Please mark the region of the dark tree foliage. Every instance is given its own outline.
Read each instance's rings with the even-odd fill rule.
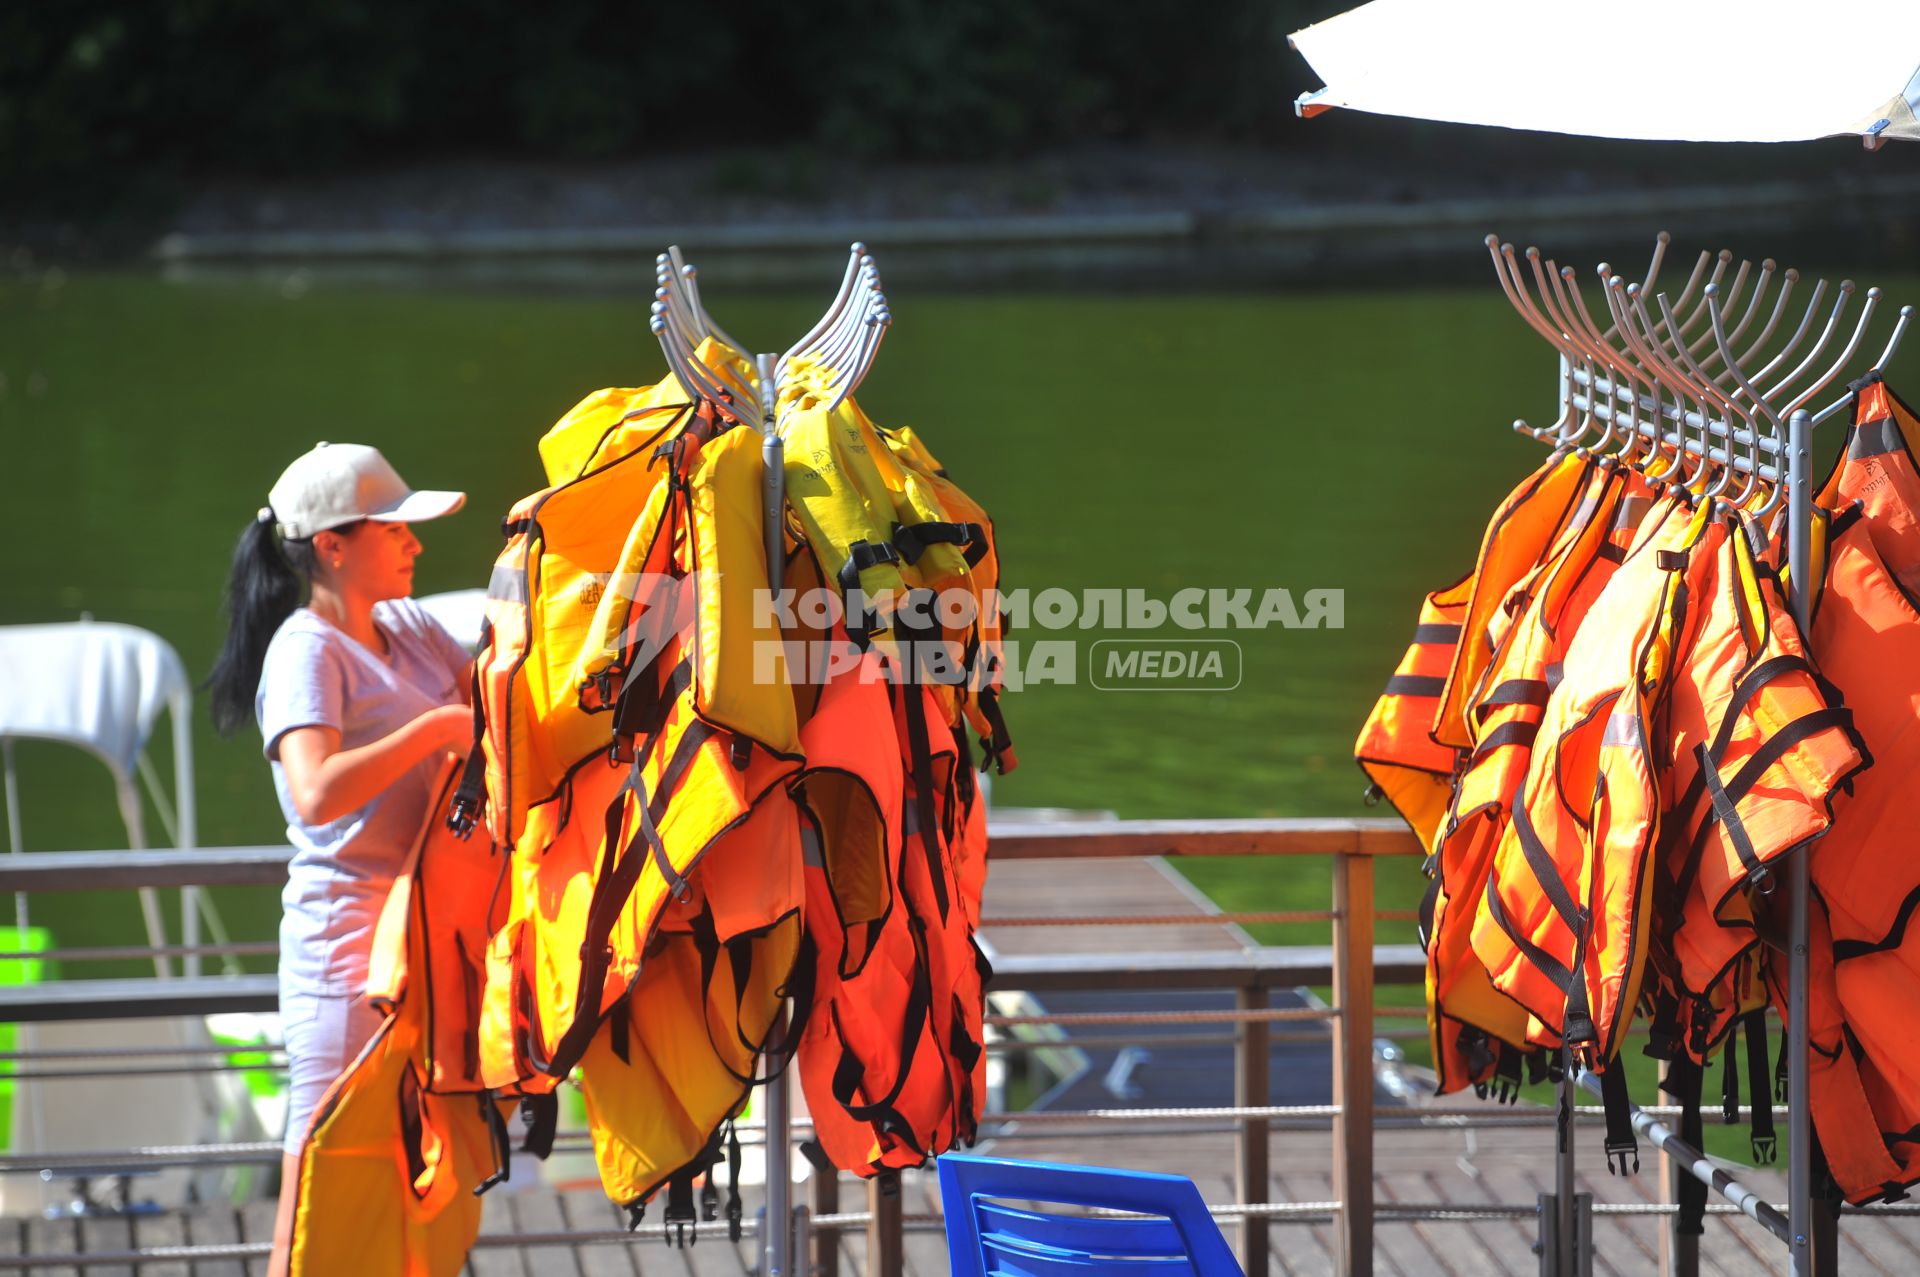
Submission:
[[[0,7],[0,203],[51,193],[92,200],[205,172],[284,174],[454,154],[591,158],[737,144],[812,145],[866,158],[965,159],[1008,157],[1075,140],[1152,137],[1229,138],[1265,134],[1289,106],[1286,31],[1340,6],[1278,0],[844,0],[827,6],[751,0],[675,5],[576,0],[333,0],[313,6],[254,0],[29,0]]]

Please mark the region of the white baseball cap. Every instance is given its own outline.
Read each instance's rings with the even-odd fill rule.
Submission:
[[[452,514],[465,504],[466,493],[450,491],[417,491],[410,488],[377,449],[364,445],[321,442],[285,469],[269,492],[269,507],[261,512],[262,519],[273,518],[283,539],[304,540],[322,531],[365,519],[387,522],[416,522]]]

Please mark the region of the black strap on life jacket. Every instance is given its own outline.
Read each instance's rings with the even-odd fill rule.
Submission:
[[[990,735],[981,737],[980,742],[983,753],[998,775],[1005,775],[1017,767],[1017,758],[999,701],[998,692],[992,687],[981,687],[977,695],[977,702],[991,729]]]
[[[1774,1099],[1776,1103],[1785,1104],[1789,1093],[1788,1074],[1790,1052],[1782,1050],[1778,1058],[1775,1069],[1775,1086]]]
[[[419,1180],[427,1169],[423,1145],[425,1129],[424,1094],[413,1067],[409,1065],[402,1068],[398,1095],[402,1146],[406,1166],[409,1190],[418,1198],[424,1198],[426,1192],[419,1187]]]
[[[1750,1123],[1752,1151],[1756,1164],[1771,1164],[1777,1156],[1777,1142],[1771,1103],[1766,1091],[1768,1068],[1767,1022],[1764,1010],[1751,1013],[1746,1017],[1744,1030],[1748,1057],[1748,1075],[1752,1097],[1752,1109]]]
[[[484,740],[486,732],[486,718],[480,688],[479,660],[477,656],[472,669],[470,693],[474,724],[472,745],[464,765],[460,781],[449,806],[447,824],[457,837],[465,840],[476,826],[486,797]],[[483,653],[492,644],[492,629],[490,619],[482,618],[480,649]]]
[[[520,1116],[528,1129],[521,1149],[542,1160],[550,1156],[555,1138],[558,1120],[558,1097],[554,1092],[522,1096],[519,1107]]]
[[[941,544],[965,547],[965,559],[969,567],[976,566],[984,556],[989,544],[983,527],[979,523],[931,521],[912,525],[893,524],[891,543],[908,565],[916,564],[930,545]]]
[[[861,594],[861,572],[883,564],[899,564],[901,556],[891,544],[856,541],[847,546],[847,558],[836,578],[844,596],[850,598]],[[880,628],[876,612],[863,607],[857,617],[850,605],[846,610],[844,625],[850,639],[863,650],[870,646],[872,635]]]
[[[951,904],[948,890],[946,864],[941,845],[942,830],[936,808],[932,748],[922,684],[927,680],[926,660],[930,646],[942,637],[937,622],[932,619],[933,591],[914,591],[898,623],[905,656],[904,681],[899,693],[904,697],[914,809],[919,825],[917,832],[926,858],[927,868],[941,922],[948,920]]]
[[[1513,1104],[1518,1098],[1522,1083],[1521,1057],[1519,1052],[1509,1044],[1500,1043],[1497,1053],[1494,1094],[1496,1101],[1503,1104]]]
[[[669,1177],[663,1220],[665,1227],[664,1239],[669,1248],[688,1248],[697,1241],[697,1226],[698,1218],[693,1195],[693,1171],[684,1167]]]
[[[1550,1053],[1544,1050],[1536,1050],[1524,1053],[1528,1086],[1539,1086],[1551,1080],[1557,1082],[1558,1078],[1550,1078],[1549,1057]]]
[[[607,1020],[608,1024],[609,1046],[616,1058],[624,1065],[631,1065],[631,993],[608,1011]]]
[[[1681,1043],[1682,1030],[1679,1021],[1679,1001],[1672,989],[1663,985],[1655,992],[1648,1024],[1648,1040],[1642,1051],[1645,1056],[1662,1061],[1671,1060]]]
[[[1464,1058],[1469,1076],[1475,1079],[1475,1089],[1479,1098],[1486,1099],[1486,1078],[1496,1061],[1488,1034],[1477,1026],[1463,1025],[1456,1039],[1456,1046]]]
[[[644,744],[636,749],[628,779],[607,806],[602,861],[591,892],[581,947],[581,969],[575,1004],[576,1008],[597,1008],[613,953],[607,941],[649,858],[637,853],[642,841],[676,899],[686,895],[686,880],[672,867],[657,825],[698,750],[716,729],[698,719],[687,726],[661,776],[659,790],[650,795],[642,772],[658,730],[649,733]],[[563,1078],[584,1053],[599,1025],[598,1015],[586,1010],[564,1032],[545,1071]],[[633,794],[634,836],[622,848],[619,836],[627,793]]]
[[[1543,974],[1552,984],[1564,993],[1570,993],[1573,983],[1573,974],[1566,965],[1531,941],[1515,927],[1507,916],[1499,896],[1497,879],[1490,874],[1484,897],[1488,916],[1527,961]],[[1589,1021],[1588,1028],[1590,1036],[1591,1026]]]
[[[1423,891],[1418,911],[1417,935],[1424,953],[1428,950],[1432,941],[1439,894],[1442,886],[1442,879],[1438,873],[1430,871],[1429,879]]]
[[[1701,1109],[1703,1069],[1692,1057],[1682,1054],[1669,1061],[1662,1087],[1681,1108],[1679,1131],[1680,1137],[1697,1149],[1702,1148],[1703,1128]],[[1691,1175],[1677,1175],[1678,1219],[1677,1230],[1680,1234],[1697,1236],[1703,1233],[1708,1187]]]
[[[1631,1122],[1631,1111],[1624,1066],[1617,1057],[1601,1076],[1606,1125],[1605,1149],[1610,1171],[1614,1174],[1638,1173],[1639,1168],[1637,1142]]]
[[[493,1090],[484,1090],[477,1095],[482,1115],[487,1124],[494,1161],[494,1170],[474,1188],[473,1195],[477,1197],[510,1178],[511,1138]]]
[[[729,1240],[736,1243],[741,1240],[742,1232],[743,1206],[740,1193],[741,1149],[734,1120],[729,1119],[726,1128],[726,1157],[729,1175],[729,1186],[726,1207]]]
[[[1740,1117],[1740,1088],[1738,1058],[1740,1045],[1733,1034],[1728,1034],[1723,1051],[1722,1088],[1722,1109],[1723,1125],[1736,1125]]]
[[[912,1127],[896,1106],[912,1074],[912,1068],[923,1032],[932,1027],[929,1020],[932,999],[930,961],[925,937],[926,923],[918,917],[909,915],[909,932],[914,942],[915,954],[912,982],[901,1025],[901,1037],[894,1063],[895,1075],[891,1089],[880,1099],[861,1103],[856,1101],[865,1073],[864,1063],[847,1047],[837,1012],[829,1005],[834,1021],[835,1035],[842,1042],[842,1054],[833,1074],[831,1089],[834,1098],[854,1121],[871,1125],[876,1132],[896,1135],[924,1157]]]

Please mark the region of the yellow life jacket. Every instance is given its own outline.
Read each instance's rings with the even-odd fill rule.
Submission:
[[[653,439],[658,430],[657,409],[691,406],[695,399],[670,372],[662,381],[650,387],[601,389],[590,394],[556,422],[539,441],[538,448],[549,486],[561,486],[628,453]],[[713,339],[705,339],[695,354],[708,368],[728,367],[737,379],[748,378],[748,370],[739,353]]]
[[[645,1204],[664,1186],[669,1190],[664,1222],[670,1226],[694,1223],[693,1182],[717,1161],[723,1127],[743,1106],[785,995],[792,989],[804,1018],[807,994],[793,985],[802,936],[803,885],[797,808],[783,789],[766,794],[741,825],[722,836],[687,876],[688,894],[664,907],[639,974],[621,1001],[612,1007],[577,1066],[603,1186],[611,1200],[627,1208],[635,1225]],[[727,1206],[736,1239],[740,1218],[737,1190]]]
[[[517,502],[502,525],[508,540],[493,568],[487,593],[485,640],[475,663],[476,755],[485,768],[469,767],[455,815],[470,827],[484,798],[489,831],[501,845],[516,844],[530,808],[551,798],[572,766],[606,746],[609,726],[581,707],[574,660],[593,623],[609,577],[662,472],[646,446],[638,446],[575,478]],[[654,442],[706,420],[683,404],[657,408],[634,420],[652,427]]]
[[[482,1047],[484,1077],[501,1078],[535,1072],[561,1077],[584,1055],[605,1011],[626,994],[642,967],[668,899],[686,896],[695,864],[799,769],[798,734],[780,637],[771,612],[753,606],[765,576],[759,504],[760,442],[750,431],[732,430],[698,449],[663,457],[665,478],[630,533],[616,568],[690,599],[689,611],[669,602],[630,611],[619,590],[585,630],[596,637],[583,650],[606,661],[569,677],[586,692],[613,752],[589,756],[565,778],[557,800],[534,808],[516,848],[508,919],[492,942]],[[770,845],[764,874],[781,873]]]

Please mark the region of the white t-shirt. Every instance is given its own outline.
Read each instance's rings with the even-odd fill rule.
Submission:
[[[343,751],[376,742],[433,708],[461,702],[470,656],[418,603],[404,598],[375,604],[372,617],[389,642],[387,656],[372,652],[308,608],[296,609],[279,628],[268,645],[255,708],[294,853],[283,898],[280,976],[282,989],[335,996],[359,995],[364,989],[374,926],[396,874],[423,825],[442,761],[436,756],[421,762],[364,807],[319,826],[302,823],[291,801],[277,746],[285,732],[310,725],[338,729]]]

